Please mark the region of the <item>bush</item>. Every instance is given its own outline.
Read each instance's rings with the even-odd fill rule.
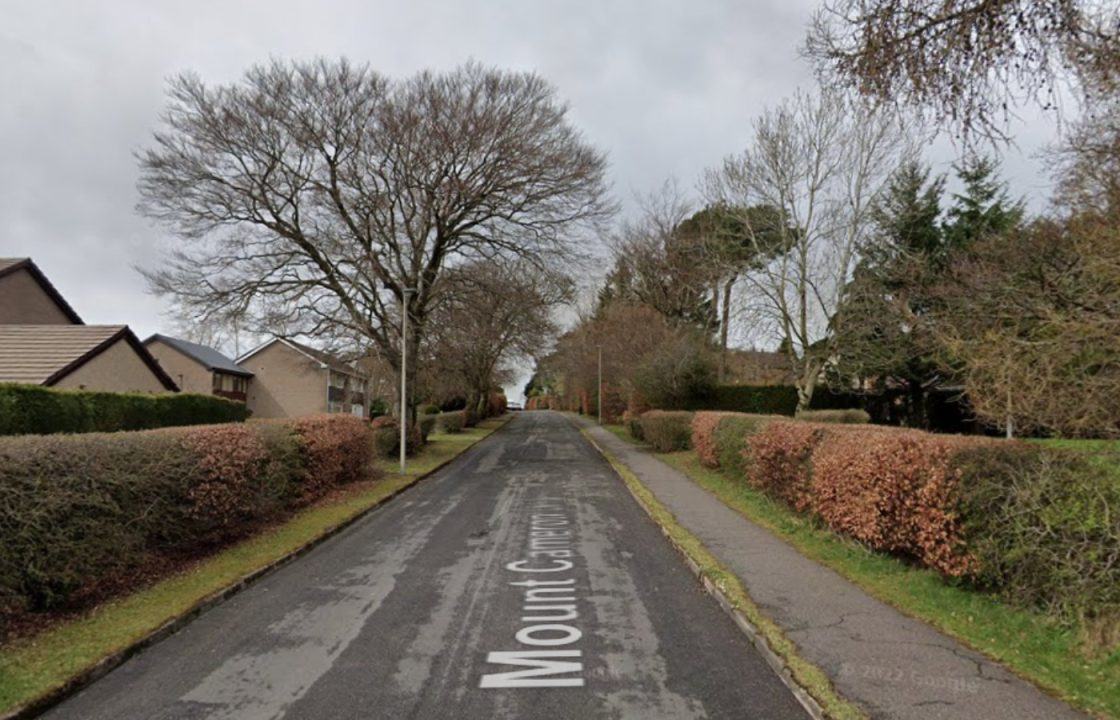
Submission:
[[[214,396],[195,394],[167,394],[117,393],[55,389],[31,385],[7,384],[0,384],[0,435],[103,432],[244,421],[249,414],[246,404]]]
[[[292,422],[305,463],[301,477],[298,499],[304,503],[319,497],[333,487],[359,480],[366,476],[372,459],[373,449],[373,434],[368,424],[359,417],[339,414],[305,416]]]
[[[463,411],[452,411],[443,413],[438,416],[438,424],[444,433],[453,434],[457,434],[463,432],[465,418]]]
[[[674,336],[647,357],[635,368],[632,382],[637,393],[653,407],[668,409],[707,408],[715,388],[715,365],[703,339],[687,334]]]
[[[622,420],[630,435],[635,439],[639,441],[644,441],[644,435],[642,431],[641,415],[628,410],[623,413]]]
[[[796,409],[798,400],[796,388],[786,385],[720,385],[715,387],[710,401],[704,405],[704,409],[762,415],[783,415],[792,416]]]
[[[693,413],[685,411],[673,411],[651,410],[641,415],[640,421],[643,440],[651,446],[658,452],[671,452],[689,449],[691,437],[691,425]]]
[[[418,423],[422,442],[427,443],[430,435],[435,429],[437,422],[437,415],[431,414],[427,414],[419,416]]]
[[[496,417],[505,414],[507,407],[507,399],[503,392],[492,393],[488,396],[486,409],[487,417]]]
[[[866,424],[870,422],[870,415],[862,409],[833,409],[829,410],[809,410],[796,413],[796,419],[809,422],[844,424]]]
[[[371,424],[373,431],[373,443],[377,456],[385,458],[399,457],[400,441],[400,425],[396,417],[387,415],[374,419]],[[406,454],[410,456],[415,454],[423,443],[420,428],[414,424],[407,434],[406,441]]]
[[[437,415],[441,412],[441,408],[437,405],[433,404],[426,404],[418,407],[418,412],[421,416],[428,415]]]
[[[65,606],[82,597],[82,591],[110,576],[135,569],[157,554],[184,556],[243,535],[258,523],[338,484],[369,476],[370,432],[359,419],[343,415],[276,422],[202,426],[133,432],[8,437],[0,439],[0,570],[0,604],[38,610]]]
[[[1120,615],[1120,482],[1102,465],[1079,453],[1027,444],[998,442],[982,449],[969,448],[952,457],[951,465],[960,479],[959,511],[968,548],[976,560],[975,580],[986,588],[995,589],[1011,603],[1034,605],[1066,619],[1088,616],[1108,618]]]
[[[978,446],[989,452],[994,444],[990,439],[939,435],[910,430],[888,432],[854,429],[828,432],[816,451],[813,461],[813,509],[834,531],[853,537],[873,549],[909,557],[948,576],[960,577],[971,572],[975,564],[966,549],[955,506],[960,476],[951,466],[952,457],[963,449]]]
[[[743,463],[750,467],[749,482],[766,493],[785,502],[797,511],[806,511],[811,505],[810,493],[812,476],[812,452],[824,436],[824,426],[794,421],[775,421],[768,424],[748,439],[743,452]]]
[[[775,419],[782,419],[782,416],[746,414],[742,413],[723,413],[712,436],[715,447],[715,456],[718,466],[735,479],[745,480],[753,464],[748,445],[749,438]]]
[[[694,414],[691,425],[691,446],[696,452],[699,461],[703,466],[711,468],[719,468],[719,463],[715,438],[715,432],[721,420],[730,414],[725,412],[711,411],[701,411]]]

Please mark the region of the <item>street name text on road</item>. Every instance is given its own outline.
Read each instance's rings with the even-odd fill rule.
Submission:
[[[487,657],[487,663],[523,668],[483,675],[479,687],[485,688],[582,687],[582,650],[570,646],[580,641],[583,632],[571,623],[579,619],[575,578],[562,576],[574,568],[571,524],[562,503],[555,499],[543,498],[535,504],[530,520],[527,558],[506,564],[506,570],[519,576],[510,586],[524,589],[522,627],[514,635],[522,649],[490,652]]]

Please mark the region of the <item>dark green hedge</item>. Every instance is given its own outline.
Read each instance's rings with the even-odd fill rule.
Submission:
[[[765,415],[781,415],[794,416],[798,400],[796,387],[789,385],[718,385],[710,397],[692,403],[687,409],[694,410],[713,410]],[[857,395],[831,392],[828,388],[818,388],[814,393],[810,406],[813,410],[861,408],[861,398]]]
[[[250,414],[244,403],[201,394],[166,394],[118,393],[53,389],[34,385],[0,384],[0,435],[102,432],[151,429],[164,427],[237,422],[246,420]]]

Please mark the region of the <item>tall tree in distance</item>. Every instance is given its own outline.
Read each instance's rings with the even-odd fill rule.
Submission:
[[[927,394],[942,378],[936,343],[930,329],[930,284],[936,282],[947,263],[947,247],[941,225],[941,202],[945,178],[931,178],[930,169],[911,159],[896,170],[873,210],[875,229],[862,251],[862,257],[847,288],[835,321],[838,351],[829,375],[845,390],[857,388],[874,394],[900,388],[905,389],[906,406],[901,422],[911,426],[928,427]]]
[[[640,199],[640,213],[634,218],[622,223],[610,239],[613,262],[600,295],[600,305],[616,300],[647,305],[671,320],[695,325],[708,332],[715,330],[715,307],[709,292],[713,277],[713,271],[700,244],[701,239],[681,232],[681,228],[692,212],[690,203],[686,200],[675,182],[667,181],[660,190]]]
[[[732,293],[736,284],[744,273],[759,270],[785,250],[790,238],[797,234],[793,229],[783,227],[783,214],[777,207],[770,205],[758,205],[742,208],[715,204],[706,206],[692,215],[680,224],[676,232],[687,240],[686,245],[701,255],[708,270],[707,274],[713,284],[711,306],[713,310],[718,308],[719,358],[717,377],[720,382],[724,381],[727,369],[727,353],[732,314]]]
[[[401,304],[409,316],[407,347],[412,372],[439,282],[448,268],[477,259],[501,264],[515,258],[541,267],[571,258],[582,227],[595,225],[613,210],[605,199],[605,160],[572,126],[553,88],[536,74],[503,71],[470,64],[445,73],[423,72],[399,81],[341,60],[305,62],[275,62],[250,68],[238,82],[211,87],[190,73],[171,80],[168,106],[152,147],[139,154],[141,210],[174,230],[182,240],[165,267],[146,272],[153,292],[168,295],[201,321],[212,314],[232,311],[322,338],[370,345],[399,371]]]
[[[1025,214],[1022,201],[1012,201],[1008,195],[1005,183],[997,177],[998,165],[990,158],[971,156],[953,167],[963,186],[962,191],[953,195],[954,203],[948,209],[946,215],[945,234],[948,247],[952,249],[963,248],[984,237],[1006,233],[1021,223]]]
[[[538,359],[557,330],[552,318],[553,311],[571,299],[571,281],[564,276],[541,272],[528,263],[497,265],[484,261],[477,261],[447,271],[437,289],[431,317],[431,326],[424,349],[430,371],[438,374],[441,382],[466,391],[467,408],[482,414],[491,389],[510,378],[514,364]]]
[[[752,144],[741,154],[727,158],[721,166],[708,172],[703,183],[708,201],[728,207],[748,208],[761,205],[780,209],[779,244],[783,249],[773,260],[744,275],[748,292],[753,296],[756,319],[782,341],[798,391],[798,409],[808,408],[824,367],[837,350],[833,321],[846,287],[873,226],[873,204],[910,143],[898,118],[828,90],[817,96],[800,94],[763,113],[755,123]],[[763,258],[773,236],[746,223],[749,241]]]

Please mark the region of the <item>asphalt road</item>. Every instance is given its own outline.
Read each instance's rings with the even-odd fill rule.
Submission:
[[[203,615],[175,635],[146,650],[49,713],[50,718],[112,719],[419,718],[721,718],[782,720],[808,716],[755,649],[705,592],[600,456],[565,418],[548,412],[523,413],[444,470],[302,557]]]

